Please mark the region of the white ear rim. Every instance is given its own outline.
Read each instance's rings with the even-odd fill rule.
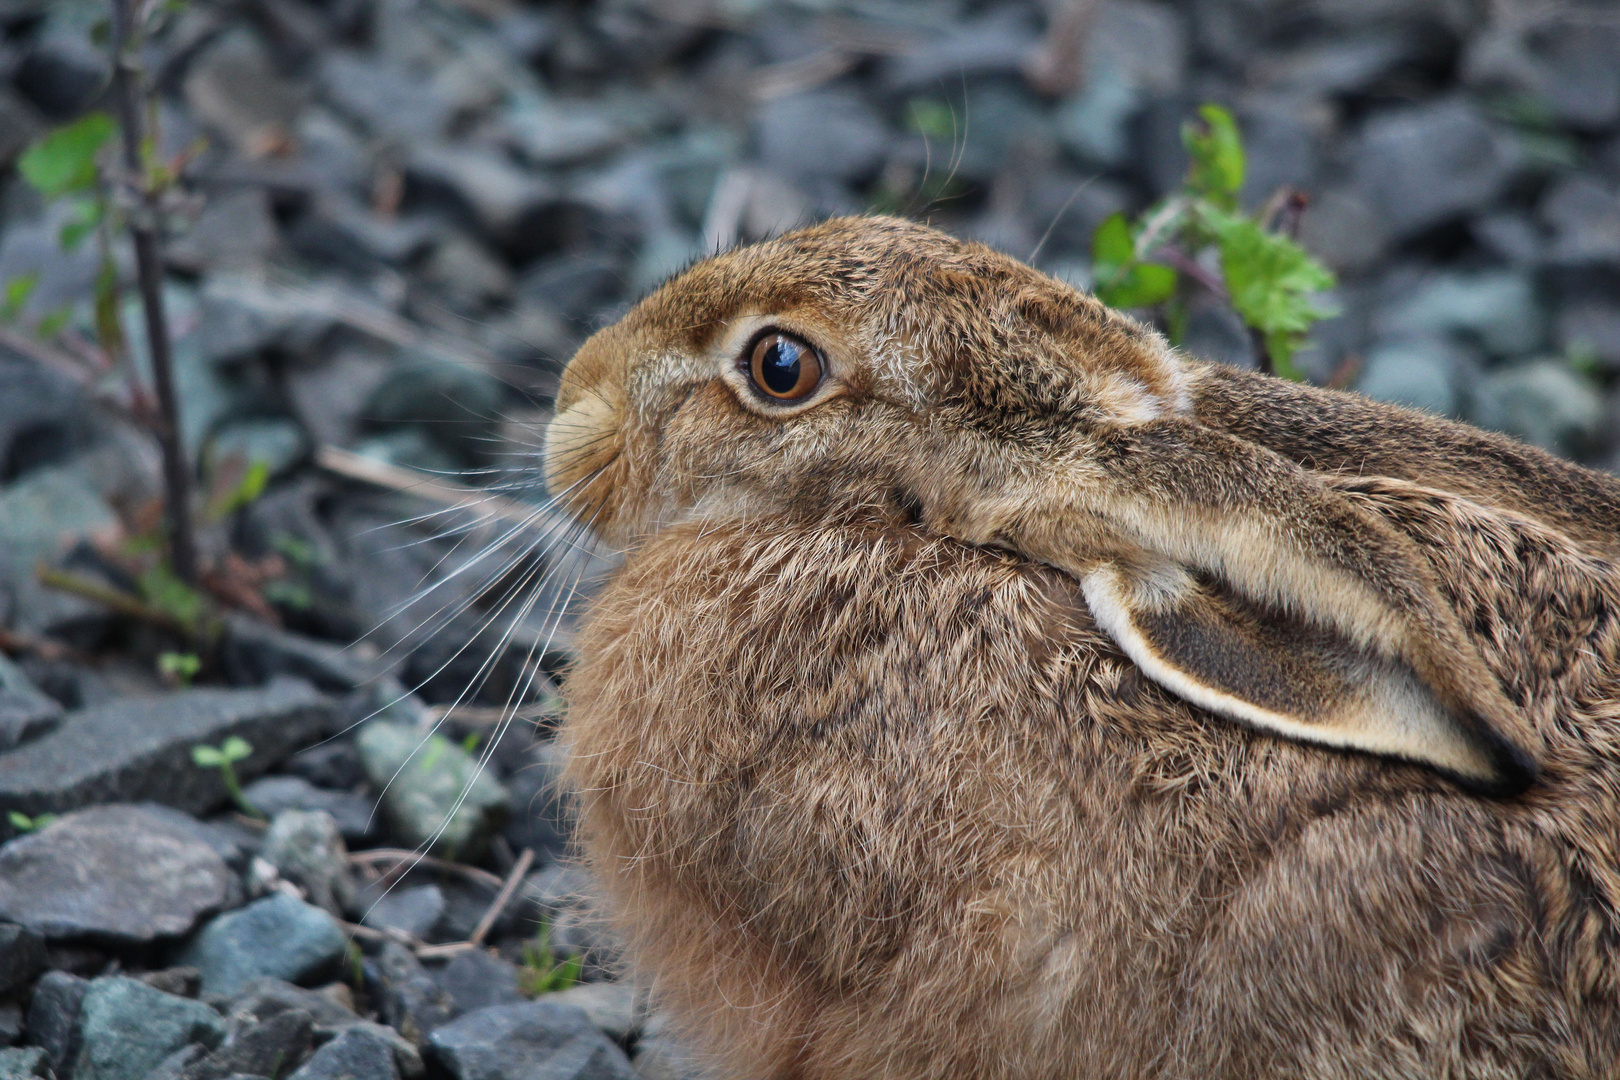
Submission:
[[[1374,661],[1384,671],[1370,670],[1364,694],[1354,707],[1366,717],[1363,723],[1343,726],[1309,725],[1201,682],[1166,662],[1155,651],[1131,617],[1129,599],[1135,594],[1121,567],[1110,562],[1081,577],[1082,593],[1095,621],[1149,679],[1192,704],[1260,730],[1305,743],[1390,756],[1430,765],[1488,785],[1500,778],[1493,763],[1430,693],[1410,675]],[[1163,582],[1155,579],[1154,589],[1161,592]]]

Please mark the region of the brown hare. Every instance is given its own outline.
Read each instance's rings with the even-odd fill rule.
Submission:
[[[696,264],[584,344],[565,372],[548,441],[547,478],[576,515],[628,552],[584,624],[564,732],[582,808],[582,846],[634,965],[724,1076],[790,1078],[1620,1077],[1620,686],[1620,483],[1499,437],[1406,410],[1181,358],[1150,330],[1014,260],[913,223],[838,219]]]

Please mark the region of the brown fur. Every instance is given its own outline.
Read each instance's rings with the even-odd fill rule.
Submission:
[[[832,223],[698,265],[585,346],[565,376],[547,470],[581,515],[631,550],[585,625],[566,726],[586,848],[636,965],[730,1075],[789,1077],[1597,1077],[1620,1071],[1620,722],[1619,578],[1609,563],[1614,484],[1491,436],[1347,396],[1292,387],[1177,360],[1148,331],[1010,260],[907,223],[869,219]],[[1241,640],[1275,650],[1276,626],[1302,619],[1294,654],[1382,656],[1479,721],[1470,739],[1509,739],[1539,759],[1540,782],[1510,801],[1470,794],[1425,768],[1281,740],[1198,709],[1149,679],[1094,622],[1080,586],[1092,566],[1193,568],[1252,618]],[[777,414],[750,401],[725,365],[737,338],[766,323],[802,333],[823,348],[840,379],[802,409]],[[1477,473],[1449,457],[1461,446],[1487,461]],[[1317,416],[1347,420],[1312,443]]]

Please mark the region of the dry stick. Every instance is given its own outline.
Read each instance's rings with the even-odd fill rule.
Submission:
[[[137,82],[138,69],[130,48],[134,31],[134,0],[112,0],[113,93],[119,114],[126,178],[137,203],[130,211],[129,223],[136,259],[136,270],[160,416],[155,426],[162,453],[171,571],[183,582],[194,585],[197,580],[197,555],[190,517],[190,476],[182,440],[178,402],[174,387],[169,329],[163,305],[157,202],[144,175]]]
[[[533,849],[525,848],[520,855],[490,906],[467,940],[474,945],[481,945],[483,941],[511,899],[524,876],[534,861]]]
[[[489,871],[405,849],[381,848],[349,853],[349,860],[357,865],[383,861],[399,864],[393,869],[409,869],[419,866],[451,873],[455,873],[492,888],[499,889],[503,884],[502,879]]]
[[[1026,64],[1026,78],[1037,92],[1050,97],[1061,96],[1077,88],[1085,77],[1084,60],[1092,23],[1099,7],[1098,0],[1067,0],[1052,18],[1045,38]]]

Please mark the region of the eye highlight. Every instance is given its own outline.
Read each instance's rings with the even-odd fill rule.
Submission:
[[[823,368],[819,354],[810,344],[791,334],[774,330],[759,336],[750,349],[744,367],[755,389],[771,399],[789,402],[801,400],[809,396],[821,382]]]

